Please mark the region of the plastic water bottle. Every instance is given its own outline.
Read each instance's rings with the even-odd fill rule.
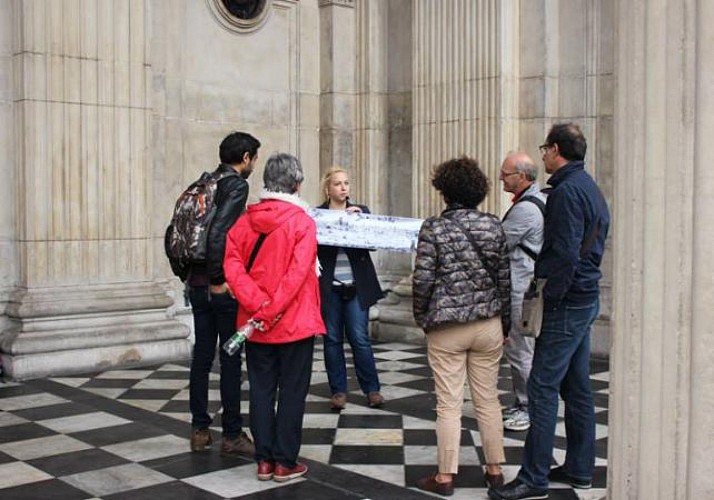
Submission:
[[[224,343],[223,348],[226,353],[231,356],[235,354],[247,339],[251,337],[256,327],[255,322],[249,320],[246,324],[241,327],[231,336],[229,340]]]

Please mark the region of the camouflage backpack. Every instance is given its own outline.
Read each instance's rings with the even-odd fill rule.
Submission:
[[[239,175],[233,171],[216,173],[204,172],[199,179],[194,182],[178,197],[171,221],[165,233],[165,251],[175,275],[185,281],[191,263],[201,263],[206,261],[207,253],[207,243],[209,228],[216,211],[215,198],[218,182],[222,179],[232,175]]]

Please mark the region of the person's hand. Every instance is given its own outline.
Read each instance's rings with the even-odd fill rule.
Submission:
[[[232,298],[235,298],[234,295],[232,291],[226,282],[223,283],[219,285],[210,285],[210,293],[216,295],[224,294],[228,293]]]
[[[347,207],[346,210],[347,213],[361,213],[362,211],[362,209],[358,206],[352,205],[354,206]]]

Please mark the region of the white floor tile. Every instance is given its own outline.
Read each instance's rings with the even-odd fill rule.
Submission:
[[[204,474],[183,479],[183,481],[193,486],[210,492],[224,498],[230,498],[259,492],[283,486],[281,483],[277,483],[273,481],[259,481],[256,477],[256,464],[250,464],[242,466],[224,470]],[[292,485],[300,481],[304,481],[303,477],[284,483],[285,486]]]
[[[124,491],[146,487],[172,481],[171,477],[138,464],[128,464],[118,466],[75,474],[60,478],[66,483],[100,497]]]
[[[11,462],[4,464],[0,464],[0,489],[12,487],[50,479],[54,477],[23,462]]]
[[[28,409],[64,403],[69,402],[62,398],[46,393],[38,393],[4,398],[0,398],[0,410],[6,411],[10,411]]]
[[[0,451],[20,460],[28,460],[88,449],[93,447],[88,444],[68,436],[62,435],[51,436],[31,439],[0,444]]]
[[[129,460],[138,462],[189,452],[189,440],[170,435],[162,436],[127,442],[102,447],[104,450]]]
[[[38,421],[36,423],[60,433],[66,434],[88,430],[96,429],[131,423],[131,421],[105,412],[94,412],[90,413]]]

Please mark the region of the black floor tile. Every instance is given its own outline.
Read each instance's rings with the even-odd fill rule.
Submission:
[[[594,471],[592,482],[593,488],[597,488],[599,489],[606,488],[607,482],[607,466],[595,466]]]
[[[455,487],[460,488],[484,488],[484,474],[481,466],[473,465],[459,465],[459,471],[454,480]],[[405,485],[408,487],[415,487],[418,480],[436,473],[438,469],[436,465],[407,465],[405,468]]]
[[[426,429],[406,429],[403,431],[404,445],[419,446],[436,446],[437,444],[436,432],[434,430]],[[460,446],[475,446],[470,431],[466,430],[461,430]]]
[[[154,437],[166,434],[162,429],[136,422],[111,427],[77,432],[69,435],[74,438],[97,447],[101,447],[122,442],[130,441]]]
[[[325,444],[332,444],[336,433],[336,429],[324,428],[304,428],[302,432],[302,438],[301,443],[306,445]]]
[[[190,405],[188,400],[173,400],[168,402],[161,408],[161,412],[174,413],[190,413]],[[212,415],[216,414],[221,407],[221,403],[218,401],[208,401],[208,412]]]
[[[165,389],[129,389],[118,398],[121,399],[136,399],[140,400],[144,399],[149,400],[153,399],[160,400],[169,400],[179,393],[181,390]]]
[[[154,372],[146,378],[149,379],[160,379],[183,380],[189,380],[190,371],[161,370],[159,370]]]
[[[79,403],[69,402],[59,404],[21,410],[13,410],[12,413],[23,418],[34,421],[48,419],[66,417],[95,412],[96,408]]]
[[[164,483],[144,488],[132,490],[111,495],[102,496],[103,500],[218,500],[222,498],[205,490],[200,489],[179,481]]]
[[[406,370],[402,370],[401,373],[409,374],[426,377],[430,377],[432,376],[432,372],[430,368],[427,366],[423,366],[425,367],[413,368]]]
[[[326,484],[307,480],[284,487],[275,488],[238,497],[233,497],[234,499],[267,500],[329,500],[360,499],[364,498],[362,495],[343,490],[344,489]]]
[[[180,454],[148,461],[142,462],[142,465],[177,479],[183,479],[189,477],[248,464],[252,462],[250,459],[238,457],[224,457],[219,453],[213,451]],[[214,443],[213,448],[218,448]]]
[[[566,488],[561,488],[557,489],[548,489],[548,500],[578,500],[578,496],[572,489]]]
[[[595,441],[595,453],[597,457],[605,459],[607,458],[608,444],[608,438],[603,438]]]
[[[0,383],[0,399],[27,395],[39,393],[40,391],[30,386],[24,384],[22,385],[5,386]]]
[[[305,407],[305,414],[329,414],[335,412],[332,410],[328,401],[307,401]]]
[[[0,452],[0,464],[2,464],[17,461],[17,459],[13,457],[2,452]]]
[[[430,392],[434,392],[434,383],[433,379],[429,378],[423,378],[421,379],[415,380],[397,384],[394,384],[395,386],[424,391]]]
[[[590,379],[591,384],[591,388],[593,392],[604,390],[609,388],[609,383],[605,381]]]
[[[609,396],[608,394],[596,393],[597,394],[593,394],[593,401],[595,406],[597,407],[604,408],[608,408]]]
[[[122,379],[100,378],[93,378],[81,386],[82,389],[93,388],[129,388],[138,383],[141,380],[133,379]]]
[[[340,415],[338,423],[338,427],[342,429],[347,428],[366,429],[364,430],[375,429],[402,429],[402,415]]]
[[[27,484],[1,490],[3,500],[75,500],[92,498],[93,495],[73,487],[57,479],[49,480]]]
[[[399,446],[334,446],[331,453],[330,460],[330,464],[404,464],[404,456],[403,447]]]
[[[58,433],[47,428],[32,422],[0,427],[0,443],[5,443],[37,438],[53,435]]]
[[[35,459],[26,462],[34,467],[57,477],[63,476],[129,463],[127,460],[102,450],[94,448],[94,449],[85,450]]]
[[[600,411],[595,414],[595,420],[597,424],[606,425],[608,425],[609,421],[609,412],[610,411],[606,410],[604,411]]]

